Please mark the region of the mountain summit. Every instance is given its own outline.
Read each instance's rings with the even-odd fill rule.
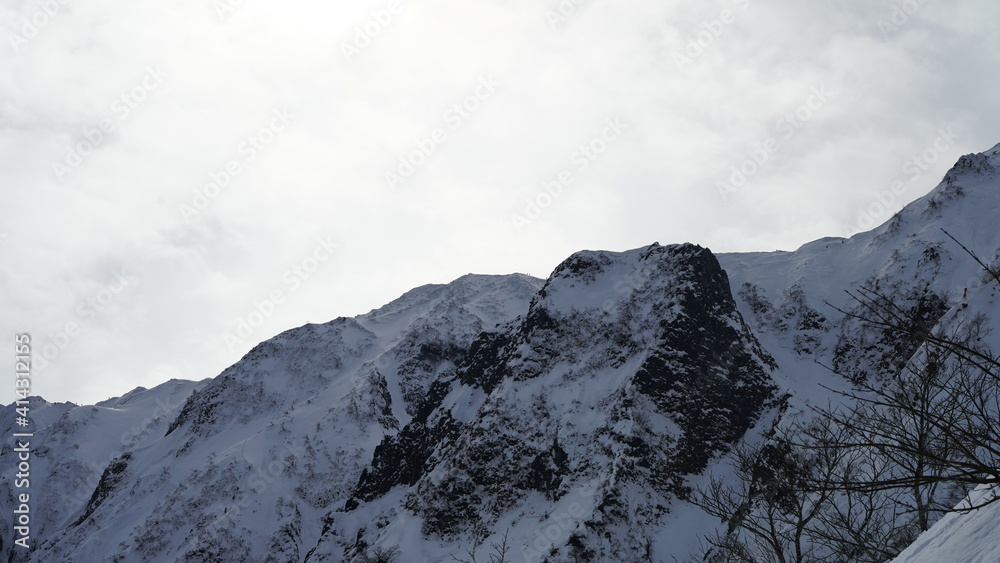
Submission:
[[[32,466],[34,550],[13,548],[13,482],[0,484],[0,559],[11,561],[353,561],[397,551],[403,561],[446,561],[471,552],[485,560],[493,542],[508,541],[508,561],[665,561],[689,558],[703,547],[699,534],[720,524],[683,499],[713,471],[723,471],[735,446],[754,441],[811,405],[825,405],[848,382],[824,366],[875,380],[898,374],[920,342],[899,342],[839,314],[852,305],[844,291],[874,286],[933,327],[954,323],[958,312],[979,314],[997,328],[997,291],[945,231],[993,265],[1000,259],[1000,149],[999,145],[983,153],[962,156],[937,187],[873,230],[845,238],[824,238],[790,252],[719,254],[693,244],[653,245],[623,252],[581,251],[564,260],[545,281],[524,275],[464,276],[449,284],[421,286],[369,314],[291,329],[261,344],[212,380],[172,381],[94,405],[53,404],[32,397],[37,448]],[[0,472],[16,474],[17,456],[9,443],[0,452]],[[16,431],[14,404],[0,418],[8,435]],[[987,343],[1000,350],[996,329]]]

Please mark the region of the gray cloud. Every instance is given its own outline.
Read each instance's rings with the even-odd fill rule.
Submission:
[[[896,178],[908,181],[894,208],[929,191],[959,155],[992,147],[997,140],[996,68],[1000,41],[991,28],[1000,11],[995,2],[833,1],[799,4],[766,0],[700,2],[494,1],[475,3],[383,1],[337,6],[302,0],[274,8],[251,0],[153,5],[66,2],[49,16],[38,3],[0,3],[7,41],[0,68],[0,204],[6,213],[0,220],[0,307],[4,332],[31,331],[39,352],[58,350],[34,379],[35,391],[49,399],[91,402],[172,377],[212,377],[262,339],[299,324],[361,313],[424,283],[448,281],[467,272],[547,274],[565,255],[582,248],[626,249],[653,242],[696,241],[718,251],[790,249],[815,238],[858,231],[858,213]],[[955,140],[912,183],[902,168],[951,126]],[[224,339],[278,289],[285,299],[235,348]],[[322,236],[338,242],[337,250],[305,277],[286,273],[309,263]],[[752,172],[744,185],[722,197],[719,186],[743,165]],[[625,124],[619,138],[597,142],[610,118]],[[392,190],[385,173],[399,172],[402,158],[414,169]],[[573,176],[555,196],[545,190],[566,170]],[[114,294],[116,272],[133,280]],[[517,227],[533,202],[538,215]],[[753,164],[770,138],[774,150]],[[78,335],[64,336],[69,323],[79,326]],[[273,121],[284,110],[288,123]]]

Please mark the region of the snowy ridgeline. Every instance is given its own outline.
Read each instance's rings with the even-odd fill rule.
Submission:
[[[359,561],[398,551],[398,561],[447,561],[473,553],[482,562],[506,536],[508,561],[672,561],[703,553],[708,535],[728,528],[685,500],[712,475],[731,478],[734,446],[756,447],[838,397],[834,390],[851,388],[846,377],[877,382],[901,372],[908,359],[922,355],[921,342],[904,340],[844,318],[837,310],[855,307],[844,289],[876,288],[930,327],[952,330],[979,314],[984,344],[1000,350],[996,288],[942,228],[994,265],[1000,243],[994,220],[1000,213],[1000,151],[963,157],[937,188],[874,230],[847,239],[827,237],[792,252],[716,255],[696,245],[651,246],[624,252],[579,251],[559,265],[546,281],[523,275],[463,277],[449,284],[421,286],[367,315],[299,327],[262,343],[216,378],[199,382],[173,381],[92,406],[32,402],[35,435],[32,465],[32,551],[11,546],[15,490],[7,479],[0,486],[0,559],[18,561]],[[906,551],[900,562],[995,561],[999,503],[980,512],[947,516]],[[16,473],[17,454],[8,443],[0,453],[0,472]],[[7,432],[14,432],[15,412],[10,405],[0,416]]]

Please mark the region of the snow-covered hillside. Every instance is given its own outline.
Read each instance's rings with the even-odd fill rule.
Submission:
[[[927,325],[948,330],[972,314],[982,314],[992,349],[1000,350],[999,290],[944,230],[989,262],[1000,262],[1000,145],[984,153],[964,156],[935,189],[871,232],[812,242],[793,252],[715,254],[694,244],[653,245],[624,252],[581,251],[564,260],[545,281],[522,275],[462,277],[449,284],[418,287],[370,314],[292,329],[260,344],[217,377],[200,382],[172,381],[89,407],[33,400],[33,551],[12,548],[14,489],[9,479],[0,484],[0,559],[14,561],[352,561],[381,550],[399,549],[400,561],[446,561],[471,549],[481,561],[506,534],[510,561],[685,561],[704,547],[700,535],[722,525],[682,499],[710,473],[725,472],[732,446],[753,441],[814,405],[825,406],[848,382],[828,368],[877,382],[898,373],[922,343],[898,338],[844,318],[838,310],[857,306],[844,291],[874,286]],[[901,562],[986,561],[970,544],[1000,529],[993,506],[983,512],[946,517],[903,555]],[[0,451],[0,470],[13,475],[17,459],[9,442]],[[0,411],[0,427],[14,433],[14,405]]]
[[[496,530],[504,530],[522,555],[529,559],[639,560],[649,552],[688,475],[702,471],[712,457],[738,439],[776,399],[769,375],[772,364],[736,311],[725,274],[709,251],[692,245],[655,246],[623,253],[583,252],[571,256],[553,272],[523,318],[494,333],[484,333],[473,346],[474,354],[452,377],[439,379],[426,413],[383,442],[344,509],[331,511],[325,536],[309,561],[335,561],[359,549],[400,545],[427,560],[447,560],[457,545],[467,550],[473,541],[496,541]]]
[[[777,383],[790,394],[791,411],[807,412],[806,405],[820,406],[843,399],[823,387],[843,390],[851,387],[842,379],[830,379],[830,369],[881,381],[900,373],[903,365],[918,351],[919,344],[845,320],[839,310],[860,310],[848,292],[863,286],[877,289],[902,309],[925,321],[927,329],[952,334],[977,315],[983,320],[981,345],[996,352],[1000,347],[1000,287],[951,237],[955,238],[995,270],[1000,264],[1000,231],[995,227],[1000,213],[1000,144],[983,153],[962,156],[933,191],[904,208],[883,225],[850,238],[827,238],[809,243],[793,252],[723,254],[718,257],[729,274],[741,309],[766,349],[774,355],[780,367],[776,372]],[[997,505],[965,515],[949,515],[897,559],[911,563],[998,561],[993,542],[971,539],[1000,533]]]
[[[968,563],[993,563],[1000,560],[1000,501],[977,510],[969,512],[957,512],[946,515],[930,530],[921,536],[898,557],[894,559],[894,563],[937,563],[941,562]],[[977,505],[995,496],[997,492],[989,486],[982,486],[970,494],[970,501]],[[967,502],[961,502],[957,508],[970,506]]]
[[[469,276],[447,285],[416,288],[390,304],[354,319],[340,318],[323,325],[308,325],[286,332],[253,348],[243,359],[210,381],[169,383],[149,391],[140,390],[94,407],[37,404],[33,409],[37,428],[34,444],[40,445],[34,469],[43,500],[34,520],[38,546],[30,553],[34,561],[140,561],[299,560],[319,540],[323,516],[331,506],[343,503],[381,438],[405,424],[420,404],[431,379],[453,368],[458,356],[482,330],[504,323],[525,309],[542,282],[527,276]],[[4,481],[0,498],[5,515],[13,510],[12,482]],[[16,459],[7,443],[0,463],[10,475]],[[3,412],[4,428],[12,432],[14,412],[10,407]],[[6,543],[4,558],[13,552]]]

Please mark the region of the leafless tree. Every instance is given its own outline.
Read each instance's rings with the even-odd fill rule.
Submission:
[[[509,531],[507,529],[499,542],[491,542],[491,547],[493,548],[493,552],[489,554],[489,558],[487,563],[508,563],[507,555],[510,549],[508,538]],[[453,560],[460,563],[477,563],[476,554],[476,550],[480,544],[475,542],[472,548],[466,550],[466,557],[460,558],[452,555]]]
[[[911,357],[902,359],[903,371],[888,378],[869,378],[850,373],[839,374],[855,385],[849,392],[837,391],[845,400],[842,405],[815,409],[818,416],[810,423],[786,426],[786,430],[753,447],[742,445],[733,452],[733,474],[726,481],[713,477],[707,486],[691,494],[691,501],[728,525],[727,531],[709,537],[706,561],[819,562],[885,561],[891,559],[932,523],[939,513],[949,511],[970,488],[983,484],[1000,485],[1000,360],[983,343],[990,329],[982,313],[963,319],[954,316],[935,327],[879,290],[868,287],[849,293],[855,305],[850,310],[838,309],[846,318],[917,346]],[[955,240],[984,269],[986,280],[1000,282],[1000,274]],[[1000,500],[995,494],[966,511]]]
[[[706,554],[708,561],[755,561],[781,563],[821,562],[838,563],[881,562],[895,557],[913,538],[899,518],[898,499],[884,491],[844,488],[844,479],[880,478],[890,466],[866,450],[840,447],[847,431],[828,419],[818,418],[802,424],[791,424],[762,444],[752,448],[740,447],[734,453],[734,474],[726,482],[713,478],[708,487],[693,494],[691,501],[728,525],[726,531],[707,538],[711,548]]]
[[[953,489],[966,490],[980,484],[1000,484],[1000,359],[982,344],[988,333],[987,318],[981,314],[957,321],[947,333],[942,328],[932,329],[915,322],[891,298],[871,289],[863,289],[851,294],[858,306],[855,310],[844,312],[868,325],[899,334],[903,338],[918,338],[923,344],[900,374],[886,382],[851,379],[855,384],[853,390],[839,393],[849,400],[846,407],[818,409],[819,414],[846,428],[849,432],[839,446],[845,448],[865,448],[880,452],[897,469],[877,479],[844,483],[855,490],[906,489],[910,494],[910,504],[920,530],[927,529],[935,512],[945,511],[954,505]],[[996,273],[983,265],[991,277],[1000,281]],[[997,501],[995,496],[979,505]]]
[[[400,555],[400,551],[398,547],[392,546],[394,547],[375,547],[371,553],[362,553],[359,557],[361,563],[394,563]]]

